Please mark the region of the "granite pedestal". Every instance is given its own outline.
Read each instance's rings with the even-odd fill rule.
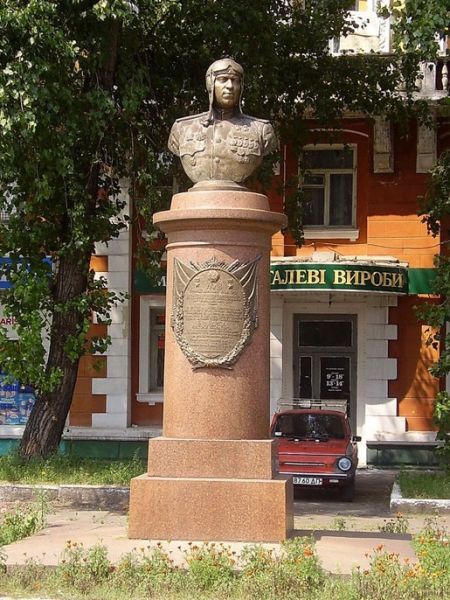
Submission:
[[[183,193],[173,196],[170,210],[155,214],[154,223],[168,235],[167,262],[166,332],[163,436],[149,441],[148,473],[131,481],[129,532],[131,538],[267,542],[284,540],[293,528],[293,501],[292,482],[276,475],[276,442],[269,438],[269,268],[271,235],[285,225],[285,215],[270,212],[266,195],[240,190],[209,190]],[[230,363],[222,367],[192,364],[174,334],[174,272],[177,262],[183,265],[225,264],[256,265],[255,294],[252,300],[256,316],[255,326],[244,347]]]

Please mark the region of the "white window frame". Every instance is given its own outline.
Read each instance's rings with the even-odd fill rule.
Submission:
[[[357,184],[357,144],[312,144],[304,146],[304,151],[325,150],[343,150],[347,148],[353,151],[353,167],[342,169],[308,169],[307,173],[312,175],[317,174],[322,174],[325,176],[324,197],[324,224],[320,225],[304,225],[304,239],[349,239],[354,242],[359,236],[359,231],[356,227]],[[352,189],[352,215],[351,224],[347,225],[329,225],[330,203],[330,174],[353,174]],[[299,175],[300,185],[302,185],[302,177],[299,170]]]
[[[150,315],[151,310],[158,310],[165,309],[165,303],[166,299],[165,295],[156,294],[152,295],[141,296],[140,301],[140,316],[139,339],[139,389],[136,398],[138,402],[153,405],[164,402],[163,390],[155,390],[151,388],[150,359],[151,320]]]

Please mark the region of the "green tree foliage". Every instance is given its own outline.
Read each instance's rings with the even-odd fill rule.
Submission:
[[[421,78],[420,65],[429,61],[433,62],[441,51],[441,45],[449,34],[450,22],[450,0],[393,0],[391,12],[385,9],[386,14],[391,14],[393,22],[393,42],[398,62],[403,78],[403,85],[407,92],[407,104],[413,106],[420,119],[425,121],[430,118],[429,103],[414,96],[417,84],[417,80]]]
[[[441,234],[443,240],[448,242],[443,247],[443,253],[435,257],[436,276],[433,286],[433,290],[440,300],[436,302],[423,305],[417,312],[418,317],[430,325],[429,336],[426,342],[436,348],[442,343],[438,361],[431,367],[430,372],[436,377],[443,377],[450,372],[450,332],[445,331],[450,318],[450,258],[447,247],[450,236],[449,222],[450,210],[450,151],[446,150],[440,157],[437,164],[431,172],[426,198],[421,209],[421,213],[431,235],[436,236]],[[435,402],[434,413],[434,420],[438,428],[438,438],[443,441],[442,455],[446,466],[450,467],[450,394],[444,391],[438,394]]]
[[[450,0],[406,0],[403,7],[400,3],[394,3],[394,14],[397,20],[394,31],[397,46],[402,52],[404,71],[409,74],[412,83],[420,61],[435,61],[440,53],[440,43],[450,32]],[[442,246],[442,252],[435,257],[436,277],[434,284],[434,291],[440,300],[423,306],[417,311],[418,317],[430,325],[428,343],[436,348],[442,342],[439,360],[429,369],[435,377],[443,377],[450,372],[450,335],[445,333],[446,324],[450,321],[450,260],[447,244]],[[446,150],[438,158],[437,165],[431,170],[426,196],[419,211],[427,225],[430,234],[434,236],[440,235],[444,241],[449,239],[448,217],[450,216],[450,151]],[[440,392],[435,400],[434,420],[438,428],[438,438],[444,441],[442,453],[446,465],[450,465],[450,395],[446,392]],[[441,115],[448,115],[450,104],[448,95],[433,107]]]
[[[79,358],[83,352],[104,351],[108,339],[85,339],[93,311],[101,322],[108,323],[110,307],[119,299],[106,290],[106,281],[95,279],[88,266],[95,242],[111,241],[127,225],[119,182],[129,178],[135,226],[151,232],[150,215],[168,204],[167,188],[178,168],[166,149],[167,135],[175,118],[205,110],[204,72],[213,59],[231,54],[246,67],[245,111],[275,121],[283,138],[297,146],[304,140],[303,117],[312,115],[328,128],[348,109],[373,114],[405,115],[405,105],[395,92],[400,77],[395,61],[375,55],[333,57],[329,51],[329,39],[350,33],[353,25],[346,12],[351,2],[344,0],[317,0],[304,4],[295,0],[96,0],[1,0],[0,11],[0,209],[9,214],[9,222],[0,225],[0,256],[10,256],[2,271],[14,286],[1,297],[5,312],[16,318],[19,341],[13,344],[1,333],[0,362],[12,376],[35,386],[38,398],[22,439],[21,451],[24,456],[46,455],[56,451],[71,402]],[[295,231],[300,220],[295,193],[287,207]],[[138,247],[149,265],[155,253],[138,237]]]
[[[429,60],[436,55],[439,49],[439,44],[450,32],[450,0],[394,0],[392,9],[392,13],[396,21],[394,32],[396,46],[401,48],[403,56],[408,55],[425,60]]]
[[[75,383],[79,356],[86,351],[104,351],[107,340],[94,338],[87,342],[86,335],[93,310],[101,322],[108,322],[110,306],[119,299],[106,290],[106,281],[95,279],[88,266],[95,242],[105,242],[117,236],[125,223],[120,213],[124,206],[119,194],[118,179],[125,174],[128,149],[128,107],[144,89],[134,91],[125,85],[125,73],[117,70],[119,43],[122,28],[138,31],[138,19],[127,3],[57,2],[43,0],[26,2],[4,1],[0,7],[0,175],[3,211],[10,217],[0,230],[0,252],[11,259],[3,265],[3,274],[14,286],[2,296],[3,311],[16,318],[19,341],[11,342],[2,332],[0,361],[7,373],[36,388],[37,400],[22,441],[23,455],[44,454],[55,450],[61,435]],[[127,48],[137,42],[124,36],[122,43]]]

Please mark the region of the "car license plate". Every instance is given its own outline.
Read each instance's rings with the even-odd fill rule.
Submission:
[[[324,483],[322,478],[314,477],[293,477],[293,484],[296,485],[305,485],[316,486],[320,486]]]

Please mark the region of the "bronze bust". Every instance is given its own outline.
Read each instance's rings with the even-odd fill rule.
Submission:
[[[168,144],[169,150],[180,157],[184,169],[189,178],[195,183],[193,190],[208,189],[246,189],[242,185],[260,165],[264,156],[276,149],[277,141],[273,128],[269,121],[242,114],[241,105],[244,73],[242,66],[228,57],[214,62],[206,71],[206,86],[209,96],[209,111],[201,114],[185,117],[177,120],[172,127]]]

